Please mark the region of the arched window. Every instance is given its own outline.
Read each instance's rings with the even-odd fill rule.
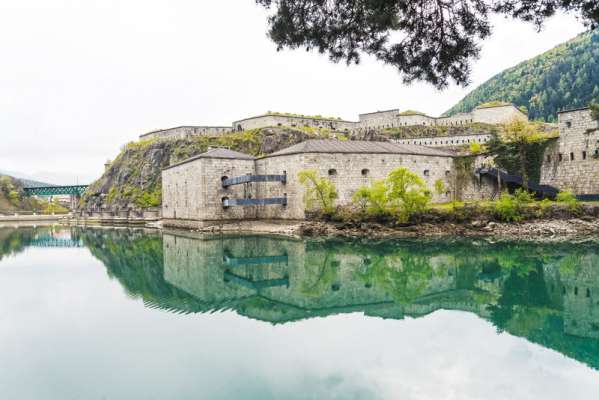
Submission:
[[[428,177],[430,175],[430,171],[428,169],[423,171],[423,175]]]

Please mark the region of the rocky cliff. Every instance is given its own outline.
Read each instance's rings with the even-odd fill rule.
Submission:
[[[89,210],[126,208],[135,209],[143,209],[160,206],[161,202],[161,170],[169,165],[205,152],[210,147],[223,147],[255,156],[261,156],[309,139],[319,137],[339,137],[337,133],[326,130],[319,130],[308,128],[273,127],[237,132],[214,137],[198,136],[183,138],[160,139],[144,140],[127,144],[114,161],[110,163],[102,177],[92,184],[82,199],[81,207]]]

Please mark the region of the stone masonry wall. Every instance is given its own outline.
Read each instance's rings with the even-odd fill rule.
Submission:
[[[345,130],[350,131],[355,129],[357,123],[348,121],[334,119],[318,118],[300,117],[281,115],[263,115],[233,122],[233,129],[237,131],[269,127],[280,126],[303,127],[303,126],[321,128],[325,128],[342,131]]]
[[[231,131],[231,127],[201,126],[182,126],[168,129],[153,131],[140,135],[140,139],[167,138],[183,138],[189,136],[218,136]]]
[[[445,183],[446,193],[434,194],[433,202],[444,202],[452,200],[456,186],[456,177],[453,157],[394,154],[369,154],[313,153],[266,157],[255,161],[241,160],[201,158],[163,171],[163,217],[169,226],[195,227],[200,225],[188,221],[210,221],[252,219],[285,219],[300,220],[305,218],[306,205],[304,199],[305,187],[299,183],[298,175],[301,170],[315,169],[321,177],[326,177],[334,183],[338,192],[337,205],[351,204],[354,193],[361,187],[370,185],[372,181],[385,178],[392,170],[403,166],[422,177],[432,192],[436,180],[440,179]],[[244,198],[243,184],[225,189],[221,185],[222,176],[233,177],[244,175],[249,173],[263,175],[287,175],[287,183],[276,182],[254,183],[248,185],[249,194],[254,198],[264,198],[287,197],[287,205],[251,206],[233,206],[226,209],[222,207],[222,198]],[[494,181],[477,180],[473,175],[461,183],[458,191],[464,200],[490,199],[494,192]]]
[[[441,147],[462,145],[466,145],[472,143],[486,143],[491,140],[493,136],[490,134],[482,134],[478,135],[459,135],[444,137],[428,137],[404,139],[393,139],[392,142],[400,144],[412,144],[433,147]]]
[[[329,178],[335,183],[339,196],[335,204],[341,205],[351,203],[353,194],[361,187],[369,185],[373,180],[385,178],[393,169],[403,166],[423,177],[428,186],[432,188],[434,183],[438,179],[446,180],[446,187],[450,185],[453,159],[449,157],[436,157],[416,155],[388,154],[336,154],[314,153],[262,158],[256,161],[256,170],[258,174],[276,174],[283,170],[287,172],[287,184],[279,186],[272,183],[268,184],[261,184],[257,194],[261,197],[275,197],[287,192],[288,206],[281,208],[276,206],[260,207],[257,215],[262,218],[305,219],[304,187],[299,183],[297,176],[301,170],[310,169],[315,169],[320,176]],[[448,199],[449,195],[436,196],[435,201],[444,201]]]
[[[222,188],[222,178],[226,176],[230,178],[255,173],[253,160],[222,159],[214,158],[198,158],[198,159],[170,168],[163,170],[162,176],[163,188],[163,218],[167,220],[200,220],[204,221],[217,220],[251,219],[256,217],[254,207],[231,207],[226,209],[221,206],[223,197],[234,198],[244,198],[244,188],[242,184],[226,188]]]
[[[590,109],[582,109],[560,113],[558,117],[560,136],[555,145],[548,147],[545,152],[541,173],[541,183],[551,185],[561,189],[571,189],[577,194],[599,194],[599,123],[591,119]]]

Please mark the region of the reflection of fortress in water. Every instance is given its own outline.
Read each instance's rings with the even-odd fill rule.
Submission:
[[[563,313],[565,334],[599,339],[599,254],[592,251],[580,254],[558,253],[551,255],[542,264],[541,257],[508,247],[485,253],[471,249],[457,254],[449,248],[426,250],[427,244],[406,246],[388,244],[377,247],[356,246],[345,242],[323,243],[289,239],[263,237],[195,238],[188,236],[163,235],[165,281],[182,290],[212,309],[231,308],[248,317],[277,323],[299,319],[362,310],[366,315],[396,318],[425,315],[439,309],[452,309],[473,312],[485,318],[507,312],[521,313],[536,306],[551,314]],[[511,304],[509,298],[519,293],[504,293],[502,289],[533,292],[527,302]],[[502,260],[502,250],[513,251]],[[523,261],[523,266],[511,264]]]
[[[599,369],[599,252],[597,243],[579,244],[551,244],[495,243],[467,240],[449,243],[445,241],[407,240],[363,244],[339,240],[304,240],[276,237],[239,236],[235,237],[194,237],[192,232],[179,235],[164,234],[162,238],[120,231],[83,231],[83,241],[131,294],[142,297],[147,306],[178,312],[209,312],[217,310],[232,310],[248,318],[277,323],[350,312],[362,312],[366,315],[385,318],[420,317],[440,309],[460,310],[474,313],[494,324],[498,328],[560,352]]]

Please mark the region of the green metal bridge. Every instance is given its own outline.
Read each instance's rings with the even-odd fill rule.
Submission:
[[[69,186],[56,186],[34,187],[25,187],[24,189],[26,196],[49,196],[66,195],[81,196],[85,192],[89,185],[71,185]]]

